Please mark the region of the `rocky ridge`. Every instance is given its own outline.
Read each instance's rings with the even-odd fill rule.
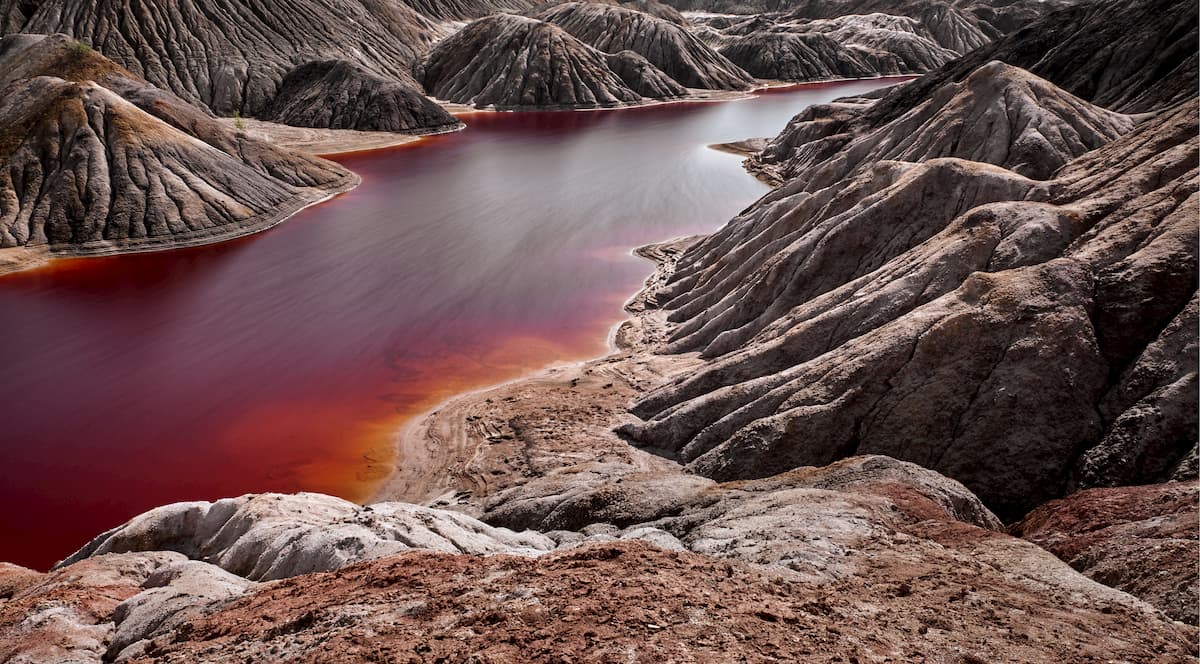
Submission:
[[[64,36],[17,35],[0,40],[0,87],[6,92],[0,100],[0,162],[5,163],[0,188],[8,192],[0,203],[0,248],[47,249],[59,255],[91,255],[178,247],[227,239],[268,229],[307,205],[356,186],[358,178],[336,164],[255,141]]]
[[[618,6],[585,2],[568,2],[542,9],[534,14],[535,18],[557,25],[578,39],[606,53],[632,51],[641,55],[660,70],[685,87],[715,90],[742,90],[751,86],[754,79],[679,25],[644,13]]]
[[[419,134],[436,133],[460,129],[463,125],[438,104],[430,100],[415,86],[383,77],[351,62],[330,60],[303,64],[290,71],[283,79],[276,95],[260,115],[261,119],[294,126]]]
[[[16,568],[0,569],[0,654],[28,661],[223,661],[232,658],[314,660],[334,646],[346,662],[436,656],[548,660],[577,652],[602,659],[635,648],[640,655],[712,657],[738,649],[755,661],[822,655],[919,658],[1043,659],[1079,656],[1136,661],[1190,657],[1189,633],[1141,601],[1087,580],[1043,550],[997,531],[998,522],[963,486],[929,471],[881,457],[867,457],[754,482],[696,486],[676,492],[668,514],[640,500],[655,479],[634,477],[598,490],[635,523],[625,527],[593,523],[575,531],[519,534],[491,527],[459,514],[393,503],[361,508],[317,494],[249,496],[210,504],[182,504],[156,509],[103,536],[45,576]],[[495,508],[517,520],[545,519],[545,482],[500,497]],[[1021,610],[1020,621],[995,612],[998,605]],[[958,607],[953,625],[943,617],[947,602]],[[295,564],[264,566],[267,560],[289,560]]]
[[[586,108],[613,107],[642,101],[644,92],[673,98],[681,93],[679,88],[666,81],[664,75],[649,64],[627,55],[607,55],[582,42],[555,25],[531,18],[502,14],[477,20],[437,45],[422,63],[421,79],[425,86],[435,97],[455,102],[499,109],[542,108]],[[610,67],[610,62],[621,71],[621,76]],[[632,82],[628,85],[622,75]]]
[[[221,115],[255,116],[272,100],[286,72],[305,62],[332,59],[347,60],[388,78],[411,82],[410,69],[435,39],[435,25],[403,3],[374,0],[266,0],[258,3],[241,0],[182,0],[166,6],[149,0],[43,0],[36,2],[5,0],[0,3],[0,16],[8,17],[4,32],[63,33],[82,41],[153,84]]]

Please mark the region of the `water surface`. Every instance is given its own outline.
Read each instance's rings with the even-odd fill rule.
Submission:
[[[710,232],[767,191],[740,168],[740,158],[705,148],[708,144],[774,134],[804,106],[879,87],[878,80],[810,86],[733,102],[676,104],[602,112],[470,114],[467,130],[395,149],[337,159],[364,178],[359,189],[302,213],[269,232],[221,245],[161,253],[70,261],[0,279],[0,559],[44,568],[97,534],[150,507],[172,501],[210,499],[258,491],[319,491],[362,501],[389,470],[393,434],[403,422],[455,393],[508,379],[553,362],[585,358],[604,352],[607,331],[652,267],[629,253],[631,247],[686,234]]]

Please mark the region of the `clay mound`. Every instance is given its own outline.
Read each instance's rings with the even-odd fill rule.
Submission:
[[[392,661],[414,654],[428,659],[518,661],[623,658],[631,649],[653,658],[716,661],[751,644],[764,660],[802,661],[814,655],[909,660],[1043,661],[1078,658],[1126,661],[1187,660],[1191,635],[1146,603],[1088,580],[1044,550],[998,531],[996,519],[960,484],[914,466],[875,456],[755,481],[680,490],[669,513],[625,529],[595,522],[579,532],[553,532],[560,549],[531,556],[466,555],[440,550],[410,550],[321,572],[258,584],[172,551],[102,554],[67,564],[45,575],[0,567],[0,584],[13,592],[0,606],[0,656],[42,661],[132,661],[319,660],[337,651],[339,661]],[[334,527],[321,551],[351,557],[363,540],[350,531],[384,527],[395,539],[420,538],[448,523],[483,525],[459,514],[396,504],[329,511],[336,499],[308,494],[271,498],[287,508],[249,513],[247,499],[217,502],[202,513],[179,514],[163,527],[126,533],[129,544],[155,547],[169,540],[179,549],[219,539],[225,552],[240,550],[268,560],[306,541],[295,533]],[[631,477],[591,492],[602,501],[603,490],[632,497],[653,493],[652,479]],[[133,521],[144,526],[163,507]],[[944,617],[947,605],[956,607],[953,622]],[[623,540],[641,537],[659,544]]]
[[[1014,518],[1063,492],[1071,475],[1084,487],[1114,473],[1131,482],[1150,482],[1173,476],[1195,446],[1195,314],[1197,182],[1196,106],[1193,102],[1067,164],[1052,181],[1040,183],[1003,168],[950,158],[918,164],[882,161],[820,191],[807,191],[803,177],[790,181],[684,255],[672,281],[654,295],[678,325],[670,351],[701,350],[715,361],[654,391],[632,411],[648,421],[621,430],[634,440],[677,453],[691,470],[718,480],[769,475],[800,465],[820,465],[849,454],[876,453],[913,461],[962,481],[1003,517]]]
[[[45,0],[37,4],[20,26],[9,24],[9,32],[64,33],[82,41],[157,86],[224,116],[239,112],[252,117],[270,102],[285,74],[300,63],[328,59],[347,60],[389,77],[405,81],[410,69],[434,38],[434,25],[402,3],[367,0],[185,0],[166,4],[152,0]],[[16,0],[1,0],[0,15],[10,14],[29,4]]]
[[[531,0],[403,0],[404,4],[423,16],[438,21],[456,21],[476,19],[498,13],[519,13],[527,10],[537,4]]]
[[[764,30],[732,39],[719,49],[721,54],[757,78],[793,81],[809,81],[863,77],[872,75],[901,73],[899,67],[888,68],[882,71],[877,67],[867,63],[860,55],[844,47],[837,41],[823,34],[801,34]]]
[[[652,99],[664,99],[679,98],[688,95],[687,89],[661,71],[643,57],[632,51],[622,51],[607,56],[606,61],[612,71],[633,91],[644,97]]]
[[[753,78],[679,25],[631,9],[596,3],[569,2],[544,9],[536,13],[536,18],[558,25],[575,37],[606,53],[615,53],[628,50],[638,53],[685,87],[721,90],[743,90],[753,85]]]
[[[583,108],[612,107],[639,101],[643,98],[610,69],[605,56],[554,25],[533,19],[511,15],[497,15],[475,21],[437,45],[424,61],[422,79],[426,89],[437,98],[483,107],[510,108]]]
[[[932,92],[928,99],[907,113],[878,128],[851,138],[831,125],[826,106],[808,109],[751,161],[751,168],[778,182],[802,176],[809,190],[821,189],[856,172],[860,167],[883,160],[920,161],[940,157],[956,157],[1002,166],[1030,178],[1045,179],[1076,156],[1105,144],[1133,127],[1130,117],[1100,109],[1025,71],[996,61],[983,65],[960,83],[948,84]],[[811,145],[832,129],[846,140]]]
[[[61,36],[9,36],[0,41],[0,84],[6,92],[0,100],[0,155],[7,167],[1,175],[0,188],[8,192],[0,206],[0,247],[44,247],[64,255],[93,255],[188,246],[237,237],[272,227],[308,204],[355,186],[357,177],[331,162],[275,148],[246,138],[170,94],[157,89],[80,44]]]
[[[1125,113],[1136,113],[1169,107],[1195,96],[1200,76],[1199,19],[1193,5],[1177,0],[1106,0],[1098,2],[1086,2],[1048,15],[896,91],[875,108],[867,119],[874,126],[890,120],[924,101],[933,90],[951,81],[961,80],[987,61],[998,60],[1027,70],[1094,104]]]
[[[412,133],[417,134],[447,131],[461,126],[460,122],[412,85],[383,77],[347,61],[329,60],[304,64],[290,71],[283,80],[278,94],[259,116],[263,119],[294,126]]]
[[[337,569],[354,562],[382,557],[415,548],[454,553],[490,554],[499,553],[530,555],[554,548],[554,542],[537,533],[518,533],[489,526],[464,515],[402,503],[383,503],[364,508],[340,499],[319,494],[257,494],[213,502],[176,503],[151,510],[98,537],[60,563],[59,567],[104,554],[162,550],[180,553],[194,560],[205,560],[235,575],[257,581]]]
[[[1048,550],[1088,577],[1146,600],[1175,619],[1198,626],[1197,599],[1200,594],[1200,582],[1194,558],[1197,549],[1198,487],[1195,481],[1145,486],[1084,490],[1041,506],[1013,527],[1012,532]]]
[[[959,52],[939,44],[924,28],[920,21],[914,18],[877,13],[866,15],[848,15],[832,19],[811,21],[802,25],[806,31],[824,34],[846,46],[855,48],[866,54],[873,54],[876,59],[890,54],[904,72],[924,72],[932,70],[958,57]]]

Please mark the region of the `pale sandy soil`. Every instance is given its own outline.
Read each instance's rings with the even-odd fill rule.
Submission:
[[[19,247],[0,249],[0,275],[31,269],[47,264],[52,258],[46,245],[38,247]]]
[[[402,145],[420,140],[423,136],[400,133],[295,127],[247,118],[220,118],[221,121],[232,127],[239,127],[250,137],[285,148],[326,156],[352,152],[380,149]]]
[[[649,352],[662,340],[665,324],[660,311],[645,311],[644,297],[648,289],[668,276],[679,253],[697,238],[692,237],[640,248],[636,253],[659,264],[655,274],[647,280],[647,287],[625,305],[632,317],[618,326],[611,341],[613,352],[603,357],[568,365],[556,366],[498,386],[460,395],[410,423],[397,435],[396,468],[370,502],[397,500],[468,509],[480,506],[486,497],[558,469],[591,462],[631,465],[643,470],[680,471],[677,463],[629,445],[612,432],[614,427],[632,418],[625,409],[638,395],[700,362],[694,354],[665,356]]]

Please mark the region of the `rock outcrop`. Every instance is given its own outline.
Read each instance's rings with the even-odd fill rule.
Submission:
[[[403,0],[404,4],[423,16],[438,21],[459,21],[475,19],[498,13],[518,13],[528,10],[537,3],[530,0]]]
[[[381,503],[365,508],[341,499],[317,494],[258,494],[213,502],[176,503],[151,510],[98,537],[58,565],[62,567],[103,554],[161,550],[177,552],[193,560],[208,562],[238,576],[257,581],[337,569],[353,562],[388,556],[411,549],[478,554],[506,553],[530,555],[553,548],[554,542],[537,533],[519,533],[491,527],[467,516],[403,503]]]
[[[1198,484],[1194,481],[1143,486],[1084,490],[1042,505],[1013,527],[1012,532],[1048,550],[1088,577],[1146,600],[1175,619],[1198,626],[1197,599],[1200,595],[1196,557],[1198,533]]]
[[[729,60],[757,78],[793,81],[809,81],[863,77],[881,74],[901,74],[900,66],[878,66],[867,63],[861,56],[827,35],[763,30],[730,39],[718,51]]]
[[[802,176],[809,191],[818,190],[856,173],[863,167],[884,160],[915,162],[941,157],[956,157],[1000,166],[1034,179],[1047,178],[1073,158],[1105,144],[1133,128],[1133,119],[1092,105],[1023,70],[994,61],[981,66],[960,83],[950,83],[932,92],[922,104],[876,129],[857,135],[839,130],[838,110],[853,116],[855,109],[853,100],[839,105],[811,107],[791,121],[785,130],[751,161],[751,169],[778,182]]]
[[[606,53],[617,53],[628,50],[640,54],[656,67],[685,87],[718,90],[741,90],[749,88],[753,83],[752,77],[679,25],[624,7],[589,2],[569,2],[552,6],[536,12],[535,17],[559,26],[575,37]]]
[[[622,51],[607,55],[606,61],[611,70],[632,90],[643,97],[651,99],[667,99],[684,97],[688,94],[688,90],[657,68],[642,56],[632,51]]]
[[[873,125],[880,125],[922,103],[931,91],[951,81],[961,80],[987,61],[998,60],[1027,70],[1096,105],[1124,113],[1140,113],[1168,107],[1195,96],[1199,69],[1197,47],[1200,20],[1190,3],[1173,0],[1133,0],[1129,2],[1104,1],[1086,2],[1048,15],[899,89],[871,111],[867,121]]]
[[[127,69],[190,102],[202,104],[216,114],[254,116],[273,99],[282,78],[298,64],[315,60],[338,59],[350,61],[397,80],[410,79],[409,70],[436,36],[433,24],[401,3],[376,0],[182,0],[166,6],[152,0],[45,0],[35,3],[25,22],[9,31],[46,34],[62,32],[84,42]],[[5,0],[0,3],[0,14],[14,5],[30,4],[15,0]]]
[[[275,97],[259,116],[263,119],[293,126],[370,131],[401,132],[415,134],[436,133],[461,128],[461,123],[413,85],[383,77],[353,63],[339,60],[304,63],[292,70],[285,76]]]
[[[270,228],[307,205],[353,187],[359,179],[336,164],[249,139],[169,93],[156,88],[66,36],[17,35],[0,40],[0,161],[5,165],[0,180],[0,248],[39,247],[64,255],[92,255],[179,247],[228,239]]]
[[[1003,517],[1012,519],[1065,491],[1070,478],[1118,473],[1137,482],[1161,481],[1176,472],[1196,443],[1194,417],[1195,375],[1185,356],[1165,365],[1156,359],[1186,345],[1187,316],[1196,281],[1197,145],[1194,101],[1149,121],[1103,147],[1096,146],[1128,125],[1128,120],[1046,91],[1039,82],[1029,96],[1065,113],[1026,140],[1006,127],[1037,127],[1028,120],[993,125],[1013,142],[990,154],[982,134],[959,147],[982,152],[963,156],[994,159],[1035,176],[1094,146],[1042,183],[1005,168],[959,159],[935,159],[920,163],[890,161],[888,150],[923,135],[900,116],[895,134],[877,135],[877,156],[822,176],[821,166],[806,169],[683,256],[671,282],[654,295],[677,325],[669,351],[700,350],[712,363],[643,397],[632,411],[647,421],[621,429],[633,440],[675,453],[692,471],[720,480],[766,476],[800,465],[820,465],[850,454],[877,453],[910,460],[962,481]],[[798,159],[827,150],[828,136],[813,135],[816,145],[797,144]],[[1030,159],[1010,147],[1023,142],[1050,160]],[[987,117],[995,98],[989,100],[965,117]],[[919,151],[900,158],[926,159]]]
[[[484,107],[492,106],[501,109],[524,108],[587,108],[610,107],[639,102],[643,97],[632,89],[609,67],[607,56],[577,39],[554,25],[526,17],[502,14],[477,20],[437,45],[422,64],[422,80],[427,90],[437,98]],[[648,83],[643,89],[654,89]]]
[[[752,482],[713,485],[692,477],[653,505],[640,500],[652,493],[653,478],[641,477],[592,490],[596,503],[621,504],[654,520],[625,527],[593,522],[578,530],[516,536],[456,514],[394,503],[342,511],[336,499],[313,495],[251,497],[213,503],[189,520],[183,504],[164,520],[164,507],[132,520],[121,541],[138,549],[169,545],[192,556],[224,539],[215,561],[227,567],[228,552],[269,541],[295,546],[316,529],[334,528],[325,542],[349,551],[365,529],[414,534],[419,546],[383,557],[345,558],[325,572],[294,575],[271,583],[256,583],[177,552],[101,553],[67,562],[47,575],[0,569],[0,584],[9,583],[12,596],[0,602],[0,653],[27,662],[306,660],[337,652],[341,661],[395,660],[404,657],[552,661],[575,655],[605,660],[634,650],[642,656],[716,659],[751,648],[763,659],[800,660],[814,656],[936,660],[1029,661],[1088,659],[1131,661],[1191,661],[1191,633],[1139,599],[1088,580],[1044,550],[999,531],[997,519],[961,485],[915,465],[868,456]],[[521,555],[468,555],[423,534],[472,522],[472,537],[501,532]],[[543,505],[524,500],[542,489],[521,487],[497,502],[504,513],[542,519]],[[555,551],[531,550],[524,545],[533,537],[556,542]]]

